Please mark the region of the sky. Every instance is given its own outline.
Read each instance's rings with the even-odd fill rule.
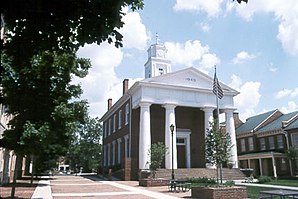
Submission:
[[[123,36],[123,48],[117,48],[105,42],[99,46],[95,44],[87,45],[79,49],[77,55],[81,57],[90,58],[92,65],[88,75],[83,79],[74,81],[80,83],[84,91],[81,99],[86,99],[90,102],[89,112],[92,117],[101,117],[107,110],[107,99],[111,97],[114,103],[122,96],[122,82],[125,78],[129,79],[129,87],[135,82],[144,78],[144,65],[147,60],[147,48],[156,42],[156,32],[160,41],[165,44],[167,50],[167,57],[172,63],[172,72],[188,67],[194,67],[213,77],[215,64],[217,68],[217,76],[220,81],[240,92],[234,99],[234,103],[240,118],[244,121],[249,117],[268,111],[278,109],[285,114],[298,110],[298,0],[250,0],[247,4],[243,2],[239,4],[230,0],[144,0],[144,9],[134,12],[126,8],[122,8],[126,14],[123,19],[125,25],[119,30]]]

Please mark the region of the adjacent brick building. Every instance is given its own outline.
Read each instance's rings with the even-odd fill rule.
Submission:
[[[273,110],[268,112],[264,113],[248,118],[246,122],[236,129],[239,164],[240,168],[250,168],[254,169],[254,175],[259,176],[265,175],[268,176],[272,176],[276,178],[279,176],[291,176],[296,175],[293,166],[294,162],[288,160],[286,153],[289,147],[298,147],[298,111],[284,114],[278,110]],[[298,160],[295,164],[298,165]]]

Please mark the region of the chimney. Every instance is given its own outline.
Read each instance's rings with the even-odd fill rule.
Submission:
[[[233,115],[235,126],[235,128],[237,128],[241,125],[244,123],[240,120],[239,115],[239,113],[238,112],[234,112]]]
[[[109,98],[108,101],[108,111],[112,106],[112,98]]]
[[[128,79],[124,79],[123,82],[123,95],[127,92],[128,88],[128,84],[129,80]]]

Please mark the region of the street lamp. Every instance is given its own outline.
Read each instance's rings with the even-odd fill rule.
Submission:
[[[174,153],[173,155],[174,149],[173,134],[175,127],[172,123],[170,126],[170,127],[172,139],[172,173],[171,178],[172,176],[172,181],[176,180],[175,179],[174,168]]]

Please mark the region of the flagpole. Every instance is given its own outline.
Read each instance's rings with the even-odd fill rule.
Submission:
[[[216,123],[216,128],[218,132],[220,128],[219,121],[219,104],[218,95],[219,97],[218,93],[219,87],[218,89],[218,79],[216,75],[216,65],[214,66],[215,68],[215,74],[214,78],[216,81],[215,83],[217,84],[216,87],[217,85],[216,94],[216,99],[217,113],[217,117],[215,121]],[[221,169],[222,168],[218,168],[222,166],[217,164],[216,164],[216,171],[217,179],[217,183],[219,183],[218,180],[219,182],[218,178],[219,174],[218,173],[220,169],[220,176],[222,176]],[[222,185],[222,182],[221,183]]]
[[[219,104],[218,95],[219,97],[218,92],[219,88],[217,88],[216,91],[216,98],[217,112],[217,129],[218,131],[220,127],[219,122]],[[216,75],[216,65],[214,66],[215,68],[215,77]],[[217,80],[218,82],[218,79]]]

